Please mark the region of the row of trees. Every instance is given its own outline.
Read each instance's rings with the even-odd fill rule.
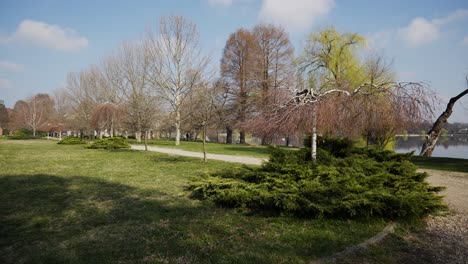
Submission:
[[[318,133],[335,136],[364,137],[369,144],[383,145],[399,130],[428,118],[432,113],[434,94],[421,83],[396,83],[391,66],[381,55],[366,55],[365,39],[357,34],[341,33],[331,27],[310,35],[305,48],[295,58],[293,47],[285,30],[273,25],[260,24],[251,29],[240,29],[230,35],[226,42],[218,71],[213,70],[209,58],[204,56],[200,46],[197,26],[182,17],[172,16],[162,18],[157,32],[148,31],[142,39],[122,44],[114,53],[106,57],[98,64],[68,76],[65,87],[54,95],[55,101],[49,95],[37,95],[25,101],[18,101],[14,110],[13,120],[23,120],[13,127],[26,126],[35,131],[44,123],[53,124],[60,128],[80,131],[84,134],[107,131],[110,135],[132,133],[138,138],[148,138],[152,132],[174,131],[177,146],[181,137],[181,131],[202,134],[202,139],[206,138],[207,130],[226,131],[226,143],[233,143],[233,132],[239,130],[239,143],[246,143],[246,133],[260,137],[263,144],[268,144],[275,138],[307,133],[314,135]],[[43,118],[45,113],[54,113],[53,117]]]

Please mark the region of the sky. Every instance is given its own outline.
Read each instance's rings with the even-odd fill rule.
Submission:
[[[465,78],[468,74],[468,0],[402,0],[385,1],[381,0],[177,0],[137,0],[133,1],[107,0],[98,1],[82,0],[46,0],[40,1],[0,0],[0,99],[4,99],[7,107],[12,107],[17,100],[26,98],[37,93],[52,93],[64,85],[68,73],[80,71],[110,55],[124,41],[131,41],[141,39],[147,30],[156,30],[161,16],[183,15],[197,24],[200,35],[200,42],[204,52],[211,57],[214,67],[218,66],[224,45],[229,35],[240,28],[250,28],[262,22],[283,26],[289,34],[297,55],[301,52],[308,35],[330,25],[342,32],[355,32],[367,38],[367,50],[381,54],[393,62],[393,69],[396,73],[399,81],[418,81],[427,83],[437,92],[441,99],[439,114],[449,99],[465,89],[467,85]],[[468,97],[464,97],[457,105],[449,122],[468,122]]]

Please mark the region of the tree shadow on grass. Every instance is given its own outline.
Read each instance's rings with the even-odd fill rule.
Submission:
[[[153,192],[148,196],[132,187],[86,177],[61,177],[45,175],[35,176],[6,176],[0,178],[1,196],[3,202],[0,206],[2,213],[0,220],[0,241],[2,263],[98,263],[137,262],[145,260],[158,262],[168,258],[177,257],[193,258],[188,247],[183,242],[183,234],[169,228],[173,219],[189,217],[197,213],[196,208],[170,205],[157,198],[168,196],[162,193]],[[165,252],[160,255],[151,253]],[[172,248],[179,248],[179,252]]]
[[[189,201],[186,197],[179,197],[151,189],[140,189],[125,185],[89,177],[76,176],[30,175],[26,176],[10,175],[0,177],[0,263],[223,263],[254,263],[295,262],[331,253],[344,247],[347,241],[339,235],[347,227],[344,222],[336,221],[331,224],[323,219],[310,225],[324,225],[328,231],[324,233],[319,231],[321,227],[308,233],[296,231],[305,228],[300,220],[283,220],[276,218],[255,217],[236,214],[231,211]]]

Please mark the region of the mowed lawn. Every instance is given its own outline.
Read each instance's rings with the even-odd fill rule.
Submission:
[[[426,157],[414,156],[410,160],[420,168],[429,169],[460,172],[468,173],[468,159],[451,158],[439,157]]]
[[[133,151],[110,151],[85,149],[81,146],[65,146],[43,140],[14,141],[10,140],[0,140],[0,263],[306,263],[313,259],[329,255],[364,240],[380,231],[386,223],[382,220],[352,220],[298,219],[286,216],[261,215],[239,210],[220,208],[206,202],[191,199],[185,188],[190,178],[201,173],[239,165],[213,161],[206,164],[196,159]]]

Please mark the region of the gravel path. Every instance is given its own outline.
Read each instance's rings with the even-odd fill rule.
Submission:
[[[435,170],[421,169],[420,171],[427,172],[430,176],[428,179],[429,183],[434,186],[444,186],[448,188],[442,192],[449,207],[453,210],[464,214],[468,214],[468,173],[454,172],[441,171]]]
[[[424,169],[424,171],[430,174],[428,181],[435,186],[444,186],[448,188],[441,194],[445,196],[445,200],[451,212],[445,216],[429,216],[426,221],[427,225],[424,231],[408,238],[410,241],[414,239],[415,248],[415,252],[423,253],[425,261],[422,263],[455,263],[464,264],[468,263],[468,173],[452,172]]]
[[[241,156],[228,155],[207,153],[207,160],[218,160],[222,161],[239,163],[253,165],[261,165],[266,159],[257,158]],[[158,147],[148,146],[148,150],[151,151],[169,154],[185,156],[190,157],[203,158],[203,153],[199,152],[186,151],[177,149],[162,148]],[[142,145],[131,145],[131,148],[137,150],[143,150],[146,148]]]
[[[365,251],[359,251],[322,263],[355,264],[380,264],[384,263],[395,264],[468,264],[468,173],[451,172],[425,169],[420,171],[427,172],[430,176],[427,181],[434,186],[444,186],[448,188],[441,193],[444,197],[445,202],[449,206],[450,212],[444,215],[438,216],[430,216],[425,219],[427,225],[422,229],[417,229],[403,237],[385,239],[380,245],[385,252],[378,251],[377,255],[382,254],[381,257],[374,258],[372,254]]]

